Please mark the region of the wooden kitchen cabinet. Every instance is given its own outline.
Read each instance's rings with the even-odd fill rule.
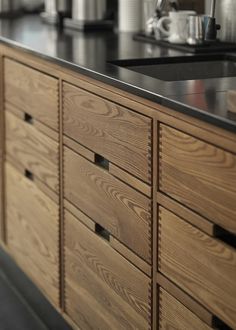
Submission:
[[[166,194],[209,220],[230,231],[236,234],[236,155],[216,146],[215,146],[193,136],[180,131],[166,125],[160,124],[160,147],[159,162],[160,166],[159,185],[160,191]]]
[[[44,124],[58,131],[59,127],[58,90],[58,80],[37,70],[9,58],[4,58],[4,90],[5,102],[12,104],[24,112],[40,121]]]
[[[20,113],[20,118],[16,116],[9,111],[5,111],[5,132],[6,140],[5,147],[6,157],[16,161],[18,165],[20,165],[32,173],[41,181],[57,193],[59,192],[59,143],[41,132],[33,122],[29,122],[27,117],[24,116],[24,113]]]
[[[159,302],[158,307],[159,307],[157,312],[159,316],[159,329],[162,330],[174,329],[179,330],[209,330],[214,329],[210,327],[199,318],[180,302],[165,290],[163,288],[159,288],[159,292],[158,299]]]
[[[125,329],[149,329],[149,325],[151,314],[151,303],[150,299],[151,283],[151,279],[136,268],[110,246],[109,241],[95,234],[77,219],[67,211],[65,213],[65,295],[66,299],[65,306],[66,313],[73,319],[80,328],[84,330],[89,329]]]
[[[151,263],[151,203],[148,198],[114,177],[106,170],[95,165],[66,147],[64,149],[64,184],[65,198],[77,207],[97,223],[102,226],[111,233],[119,240],[149,263]]]
[[[78,141],[87,148],[100,155],[149,184],[151,183],[151,138],[152,134],[151,129],[151,119],[121,106],[84,90],[68,84],[63,83],[63,104],[64,126],[64,134],[69,137]]]
[[[164,208],[159,207],[158,222],[158,244],[159,248],[158,257],[158,270],[190,295],[214,314],[231,326],[234,327],[236,323],[236,288],[235,284],[236,272],[236,252],[235,245],[232,240],[232,247],[229,243],[224,243],[218,238],[211,237]]]
[[[59,306],[59,209],[58,205],[49,197],[39,189],[35,183],[31,179],[26,177],[23,173],[18,172],[12,165],[5,163],[6,179],[6,183],[5,187],[6,195],[6,214],[7,236],[7,245],[10,252],[18,264],[29,276],[34,282],[55,305]]]
[[[235,134],[146,100],[64,68],[35,56],[1,46],[2,60],[4,64],[4,95],[1,116],[4,126],[0,148],[5,174],[0,177],[3,182],[3,195],[0,202],[4,207],[5,216],[1,226],[5,240],[5,247],[17,262],[75,329],[150,329],[207,330],[227,326],[236,329],[236,283],[235,226],[236,206],[236,145]]]

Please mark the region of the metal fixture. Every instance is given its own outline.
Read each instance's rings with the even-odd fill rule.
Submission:
[[[216,0],[211,0],[211,6],[210,15],[204,17],[204,40],[207,42],[215,42],[217,38],[217,30],[221,29],[220,28],[220,25],[216,24],[215,14],[216,4]]]
[[[203,20],[201,15],[191,15],[193,16],[189,16],[188,23],[188,36],[187,43],[190,45],[198,45],[203,43],[204,32],[203,25]]]
[[[228,42],[232,42],[236,43],[236,21],[235,17],[236,13],[236,1],[234,0],[219,0],[219,2],[216,9],[216,17],[217,21],[221,26],[221,30],[219,34],[219,37],[221,41]]]
[[[73,0],[72,11],[72,18],[65,19],[64,26],[71,28],[85,31],[89,30],[93,30],[95,31],[103,29],[112,29],[114,22],[106,18],[107,10],[107,0]]]
[[[73,2],[72,19],[82,21],[94,21],[101,20],[105,18],[106,10],[106,0],[73,0]]]

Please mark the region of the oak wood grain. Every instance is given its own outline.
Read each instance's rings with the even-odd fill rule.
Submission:
[[[172,199],[160,192],[157,192],[157,199],[158,205],[160,205],[174,213],[178,215],[185,220],[198,228],[210,236],[214,236],[214,234],[215,224],[204,218],[198,214],[192,211],[188,208]]]
[[[110,247],[106,241],[97,236],[66,211],[65,214],[65,239],[66,299],[66,312],[83,330],[90,329],[149,329],[150,307],[150,299],[149,295],[150,283],[150,279],[137,269]]]
[[[208,330],[213,329],[206,324],[202,321],[194,314],[177,300],[162,288],[160,288],[159,297],[159,330],[168,330],[172,329],[179,330]]]
[[[5,58],[4,63],[4,80],[5,100],[14,105],[24,112],[28,113],[50,127],[58,131],[59,127],[58,126],[58,81],[57,79],[42,73],[36,70],[8,58]]]
[[[151,186],[133,176],[127,172],[123,170],[119,167],[112,163],[110,163],[109,166],[109,172],[116,177],[122,181],[128,184],[133,187],[137,190],[141,192],[147,196],[151,198],[152,194],[152,191]]]
[[[36,177],[34,175],[32,180],[39,190],[40,190],[57,204],[59,204],[59,197],[58,193],[55,192],[44,183]],[[24,167],[18,162],[8,154],[6,154],[4,162],[10,163],[9,164],[12,166],[23,176],[27,175],[26,174],[26,171]]]
[[[144,181],[150,184],[151,178],[151,119],[95,95],[66,83],[63,83],[63,100],[64,122],[64,133],[86,147],[108,159]]]
[[[185,292],[182,290],[171,281],[163,275],[162,274],[158,272],[157,274],[157,278],[158,288],[162,287],[166,291],[172,296],[178,300],[181,304],[185,306],[195,315],[206,324],[210,327],[214,327],[215,323],[215,318],[213,314],[211,313],[199,303],[189,295]]]
[[[227,106],[227,110],[231,112],[236,113],[236,90],[228,90],[226,96]]]
[[[152,269],[151,265],[150,265],[129,249],[123,244],[115,238],[112,235],[110,238],[110,246],[116,250],[118,252],[139,269],[151,278],[152,276]]]
[[[147,184],[141,180],[135,177],[122,169],[113,163],[109,162],[109,171],[111,174],[115,176],[122,181],[130,185],[147,196],[150,197],[152,196],[151,186]],[[72,139],[64,135],[63,138],[63,144],[77,153],[94,163],[96,162],[96,154],[90,150],[86,148],[77,142],[76,142]]]
[[[151,265],[150,265],[142,259],[129,249],[123,244],[111,235],[110,236],[110,246],[116,250],[128,260],[150,277],[151,277]],[[96,223],[87,216],[76,207],[68,201],[65,198],[64,203],[65,209],[67,210],[73,215],[81,222],[87,227],[94,232],[96,232]]]
[[[233,154],[200,140],[165,125],[161,125],[160,130],[160,153],[159,160],[160,164],[159,183],[159,189],[163,192],[196,212],[202,216],[230,231],[236,233],[236,155]]]
[[[163,208],[159,208],[159,246],[158,267],[159,271],[169,278],[176,284],[223,321],[234,329],[236,329],[236,250],[222,242],[207,235],[170,212]]]
[[[58,142],[59,140],[59,132],[56,131],[42,123],[35,118],[32,119],[34,127],[42,133],[54,140]],[[25,112],[24,112],[20,110],[15,106],[14,105],[9,103],[10,102],[4,102],[4,110],[9,112],[11,113],[20,119],[23,120],[25,119]]]
[[[6,207],[7,237],[8,247],[12,255],[24,272],[30,276],[34,283],[39,287],[52,303],[58,306],[59,302],[59,216],[59,208],[54,202],[37,188],[33,182],[27,179],[16,171],[11,165],[6,164]]]
[[[95,160],[95,153],[76,142],[72,139],[67,137],[68,136],[63,135],[63,144],[71,149],[77,153],[78,153],[84,157],[92,162],[96,161]]]
[[[71,150],[66,147],[64,149],[64,181],[65,185],[64,190],[65,198],[79,208],[83,212],[110,232],[114,236],[149,263],[151,263],[151,207],[150,200],[145,196],[125,184],[114,177],[107,171],[91,163]]]
[[[6,128],[6,154],[11,156],[17,162],[26,169],[32,172],[36,177],[47,185],[53,190],[57,192],[59,191],[59,144],[42,133],[35,128],[34,125],[29,124],[13,115],[9,112],[5,112]]]

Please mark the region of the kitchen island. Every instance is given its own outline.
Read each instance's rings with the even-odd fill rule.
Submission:
[[[210,329],[228,326],[236,330],[236,246],[235,242],[236,224],[236,118],[226,110],[226,90],[236,89],[236,77],[180,81],[163,81],[114,65],[115,60],[168,57],[189,57],[193,55],[134,41],[130,34],[101,33],[85,34],[69,30],[59,31],[55,27],[44,25],[37,16],[27,16],[13,21],[1,20],[1,145],[1,234],[3,247],[50,301],[76,329],[167,329],[172,326],[181,329]]]

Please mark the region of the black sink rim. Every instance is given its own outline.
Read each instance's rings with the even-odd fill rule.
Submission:
[[[125,67],[123,68],[135,66],[156,65],[161,64],[184,63],[188,63],[206,61],[210,61],[212,62],[222,60],[236,62],[236,54],[224,53],[216,53],[214,54],[193,54],[182,56],[165,57],[145,58],[137,58],[113,60],[108,62],[110,64],[120,67]]]

